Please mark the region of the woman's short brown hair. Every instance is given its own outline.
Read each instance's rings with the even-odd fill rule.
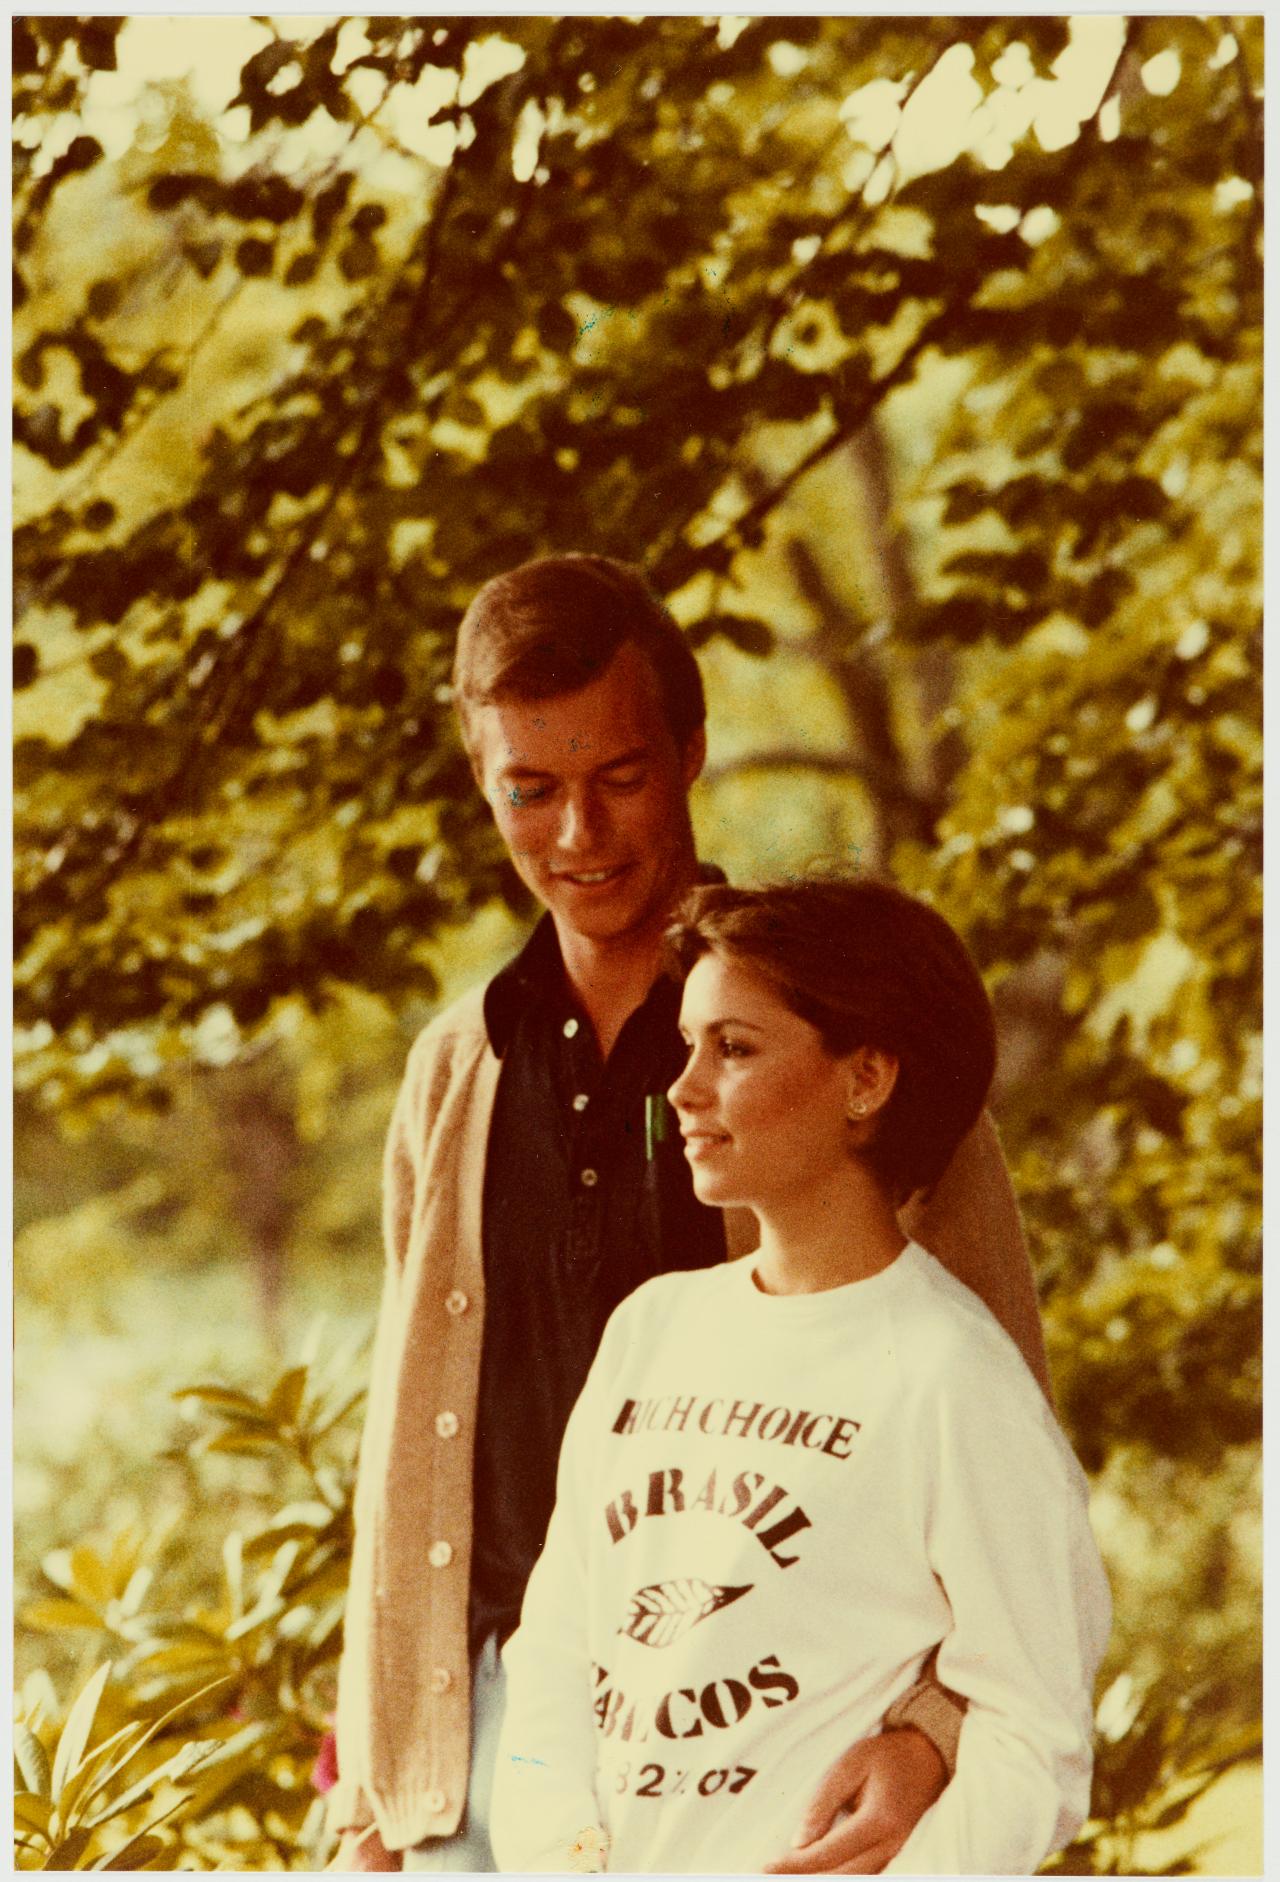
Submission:
[[[601,556],[573,552],[539,559],[491,579],[475,594],[459,626],[453,674],[454,693],[465,739],[468,708],[502,699],[541,700],[576,691],[600,675],[625,643],[634,642],[649,659],[658,683],[666,718],[679,749],[683,751],[707,717],[699,666],[681,630],[637,566]]]
[[[840,1057],[862,1046],[879,1048],[898,1060],[898,1078],[863,1154],[897,1202],[936,1182],[985,1104],[995,1067],[996,1041],[992,1009],[983,981],[960,936],[935,909],[890,885],[871,878],[817,877],[749,890],[717,884],[699,887],[684,902],[668,935],[670,957],[682,978],[702,954],[712,951],[741,961],[771,979],[790,1008],[816,1028],[829,1052]]]

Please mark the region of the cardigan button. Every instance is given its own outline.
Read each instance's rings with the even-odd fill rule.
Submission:
[[[460,1288],[455,1288],[448,1293],[444,1303],[446,1312],[453,1317],[461,1316],[468,1310],[470,1303],[467,1294]]]
[[[444,1812],[448,1801],[444,1791],[435,1789],[428,1792],[424,1800],[427,1810],[433,1815],[438,1815]]]
[[[453,1677],[449,1669],[442,1667],[437,1667],[432,1670],[430,1677],[430,1687],[433,1694],[443,1695],[451,1689],[453,1682]]]
[[[444,1540],[438,1540],[430,1545],[427,1555],[427,1559],[430,1565],[435,1568],[445,1568],[452,1562],[454,1553],[452,1545]]]
[[[438,1414],[434,1422],[434,1427],[438,1436],[444,1439],[454,1438],[459,1429],[459,1421],[457,1415],[450,1411],[445,1411]]]

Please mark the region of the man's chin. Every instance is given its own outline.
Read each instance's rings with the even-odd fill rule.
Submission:
[[[571,889],[567,891],[559,884],[551,885],[544,899],[557,923],[585,938],[599,940],[618,939],[653,925],[656,917],[651,898],[639,893],[629,876],[621,879],[612,893],[576,893]]]

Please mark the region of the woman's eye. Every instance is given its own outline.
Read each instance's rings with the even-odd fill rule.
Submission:
[[[723,1037],[720,1042],[720,1051],[722,1057],[731,1059],[744,1058],[751,1055],[751,1048],[744,1043],[728,1039]]]

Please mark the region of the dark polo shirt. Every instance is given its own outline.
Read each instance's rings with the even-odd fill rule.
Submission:
[[[482,1206],[486,1307],[476,1432],[470,1630],[473,1651],[494,1629],[504,1639],[517,1624],[525,1586],[544,1539],[554,1502],[557,1460],[567,1418],[583,1385],[609,1313],[643,1281],[659,1272],[706,1267],[725,1258],[722,1216],[697,1202],[673,1115],[663,1095],[685,1062],[677,1025],[681,989],[662,977],[624,1027],[606,1063],[602,1062],[592,1027],[569,987],[552,921],[544,916],[521,954],[488,986],[485,1022],[502,1066],[486,1164]]]

